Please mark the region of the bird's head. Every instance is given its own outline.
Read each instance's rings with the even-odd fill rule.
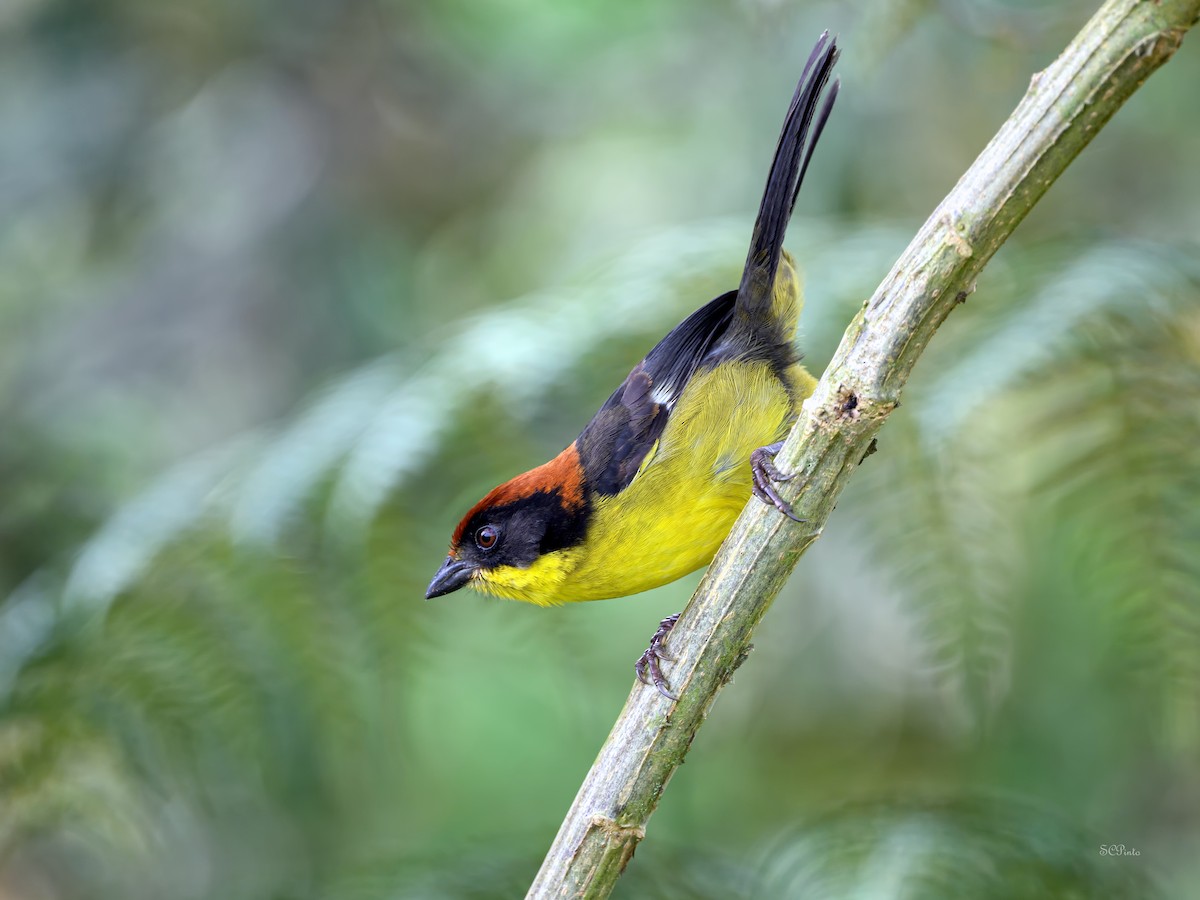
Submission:
[[[492,490],[464,516],[453,533],[448,556],[425,592],[428,600],[468,586],[494,595],[546,605],[561,602],[555,591],[573,566],[573,549],[583,542],[588,517],[578,456],[573,444],[555,459]]]

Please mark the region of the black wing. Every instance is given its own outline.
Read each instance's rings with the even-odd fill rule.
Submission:
[[[688,382],[704,361],[709,351],[730,326],[737,291],[732,291],[715,299],[688,317],[657,344],[605,403],[576,440],[588,488],[603,495],[617,494],[632,481],[645,457],[661,435],[673,408]]]

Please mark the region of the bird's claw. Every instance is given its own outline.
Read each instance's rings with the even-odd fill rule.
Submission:
[[[791,504],[782,498],[775,487],[775,483],[788,481],[794,478],[795,474],[786,474],[780,471],[773,460],[783,445],[781,441],[755,450],[749,455],[752,475],[752,492],[757,498],[772,506],[795,522],[805,521],[797,516]]]
[[[648,686],[652,684],[662,695],[676,702],[679,698],[668,690],[667,683],[661,669],[661,661],[669,661],[673,659],[663,652],[663,643],[681,615],[677,613],[661,620],[658,628],[653,636],[647,649],[639,658],[635,666],[638,679],[643,684]]]

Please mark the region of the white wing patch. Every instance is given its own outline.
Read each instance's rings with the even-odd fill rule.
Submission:
[[[672,382],[668,382],[654,386],[650,394],[651,400],[660,406],[664,406],[669,410],[673,409],[679,393]]]

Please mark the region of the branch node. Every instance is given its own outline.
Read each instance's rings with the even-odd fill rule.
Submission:
[[[843,386],[838,390],[837,401],[838,407],[837,418],[844,419],[857,420],[861,414],[859,407],[859,399],[856,393],[850,388]]]
[[[966,237],[968,227],[965,221],[960,219],[955,222],[950,213],[946,213],[943,218],[943,223],[947,229],[947,241],[962,258],[971,258],[974,254],[974,249]]]
[[[611,845],[636,844],[645,838],[645,827],[638,825],[622,825],[613,819],[601,814],[594,814],[590,820],[591,826],[602,832],[606,841]]]

